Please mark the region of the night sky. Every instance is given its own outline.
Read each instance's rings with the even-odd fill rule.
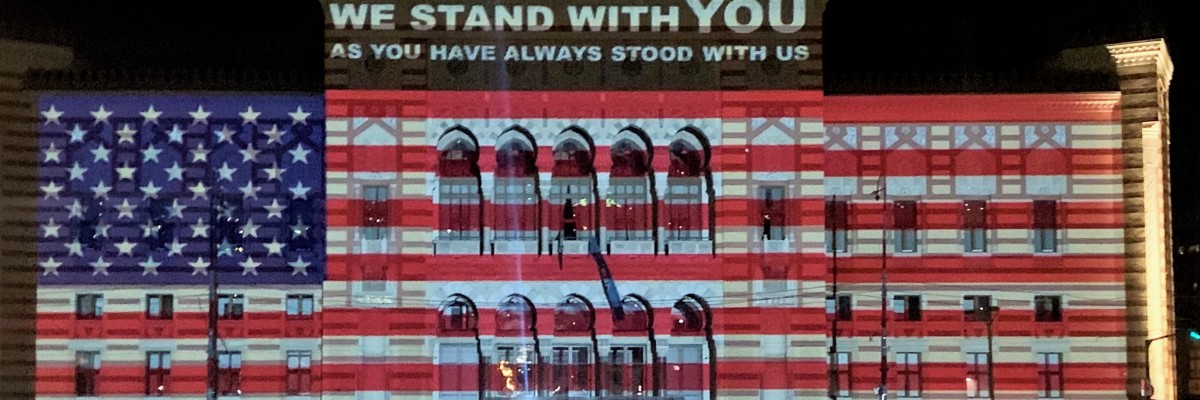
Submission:
[[[950,2],[900,1],[878,2],[831,0],[826,14],[825,31],[827,87],[836,88],[839,82],[864,73],[919,72],[924,74],[1021,71],[1034,74],[1063,49],[1166,35],[1177,68],[1172,88],[1173,190],[1177,244],[1200,243],[1200,188],[1193,184],[1200,176],[1196,169],[1200,138],[1194,133],[1200,125],[1197,114],[1196,57],[1198,51],[1196,25],[1185,20],[1189,16],[1170,1],[968,1]],[[322,13],[318,0],[279,0],[143,1],[5,0],[0,18],[20,25],[51,29],[74,39],[80,66],[107,68],[195,68],[199,67],[322,70]],[[990,91],[1005,91],[1001,86]]]

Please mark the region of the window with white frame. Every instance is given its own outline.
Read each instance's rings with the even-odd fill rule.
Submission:
[[[1039,200],[1033,202],[1034,210],[1034,221],[1033,228],[1034,248],[1035,252],[1042,253],[1053,253],[1057,251],[1057,205],[1055,201],[1047,200]]]
[[[365,240],[380,240],[387,239],[388,235],[388,227],[389,211],[388,202],[389,198],[388,187],[384,185],[363,186],[363,200],[364,200],[362,233]]]
[[[987,206],[985,201],[965,201],[963,205],[963,234],[964,252],[971,253],[979,253],[988,251],[987,235]]]

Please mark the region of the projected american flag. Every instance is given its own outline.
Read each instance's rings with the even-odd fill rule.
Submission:
[[[182,284],[207,282],[211,266],[216,265],[223,283],[293,284],[319,283],[324,277],[324,129],[323,102],[319,96],[102,96],[72,95],[43,97],[40,104],[38,174],[38,267],[40,284]],[[228,236],[236,246],[221,246],[217,258],[210,257],[210,242]],[[231,216],[236,224],[222,223]]]

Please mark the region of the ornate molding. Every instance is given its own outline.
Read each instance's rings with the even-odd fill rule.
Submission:
[[[1162,38],[1152,40],[1112,44],[1107,47],[1118,68],[1125,67],[1148,65],[1155,65],[1161,78],[1169,88],[1170,82],[1173,76],[1174,66],[1165,42]]]

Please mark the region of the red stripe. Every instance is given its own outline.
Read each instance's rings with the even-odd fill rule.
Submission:
[[[128,363],[106,362],[102,363],[97,389],[100,396],[117,395],[135,395],[140,398],[145,391],[146,367],[143,361]],[[278,362],[267,365],[262,364],[244,363],[241,372],[241,388],[244,394],[269,394],[284,395],[286,388],[284,378],[287,374],[283,359]],[[164,394],[201,394],[205,392],[207,381],[207,369],[205,363],[186,363],[172,362],[172,366]],[[36,392],[40,395],[74,395],[75,391],[74,365],[47,364],[43,362],[37,367]],[[312,368],[313,384],[311,393],[316,394],[320,393],[322,368],[314,363]]]
[[[108,312],[99,320],[76,320],[74,313],[53,313],[43,312],[38,314],[37,327],[37,337],[41,339],[66,339],[117,338],[160,339],[207,338],[207,312],[175,312],[173,320],[147,320],[143,312]],[[315,312],[312,319],[302,320],[288,320],[283,312],[249,312],[244,314],[242,320],[219,320],[220,336],[230,338],[320,338],[320,314]]]
[[[824,153],[824,172],[826,177],[868,177],[874,179],[879,175],[881,160],[885,157],[885,177],[938,176],[1018,175],[1025,176],[1052,175],[1120,175],[1124,168],[1121,149],[1085,149],[1069,148],[1062,149],[944,150],[894,150],[885,152],[866,150],[842,151],[829,151]],[[1029,161],[1036,158],[1036,162]]]
[[[330,117],[473,118],[720,118],[787,117],[821,118],[823,93],[819,91],[754,91],[720,92],[639,91],[633,92],[605,91],[596,92],[574,91],[326,91],[326,113]]]
[[[915,123],[924,122],[941,123],[964,122],[1117,122],[1121,121],[1120,93],[1054,94],[974,95],[852,96],[834,96],[825,98],[826,111],[824,121],[828,124],[853,123]]]

